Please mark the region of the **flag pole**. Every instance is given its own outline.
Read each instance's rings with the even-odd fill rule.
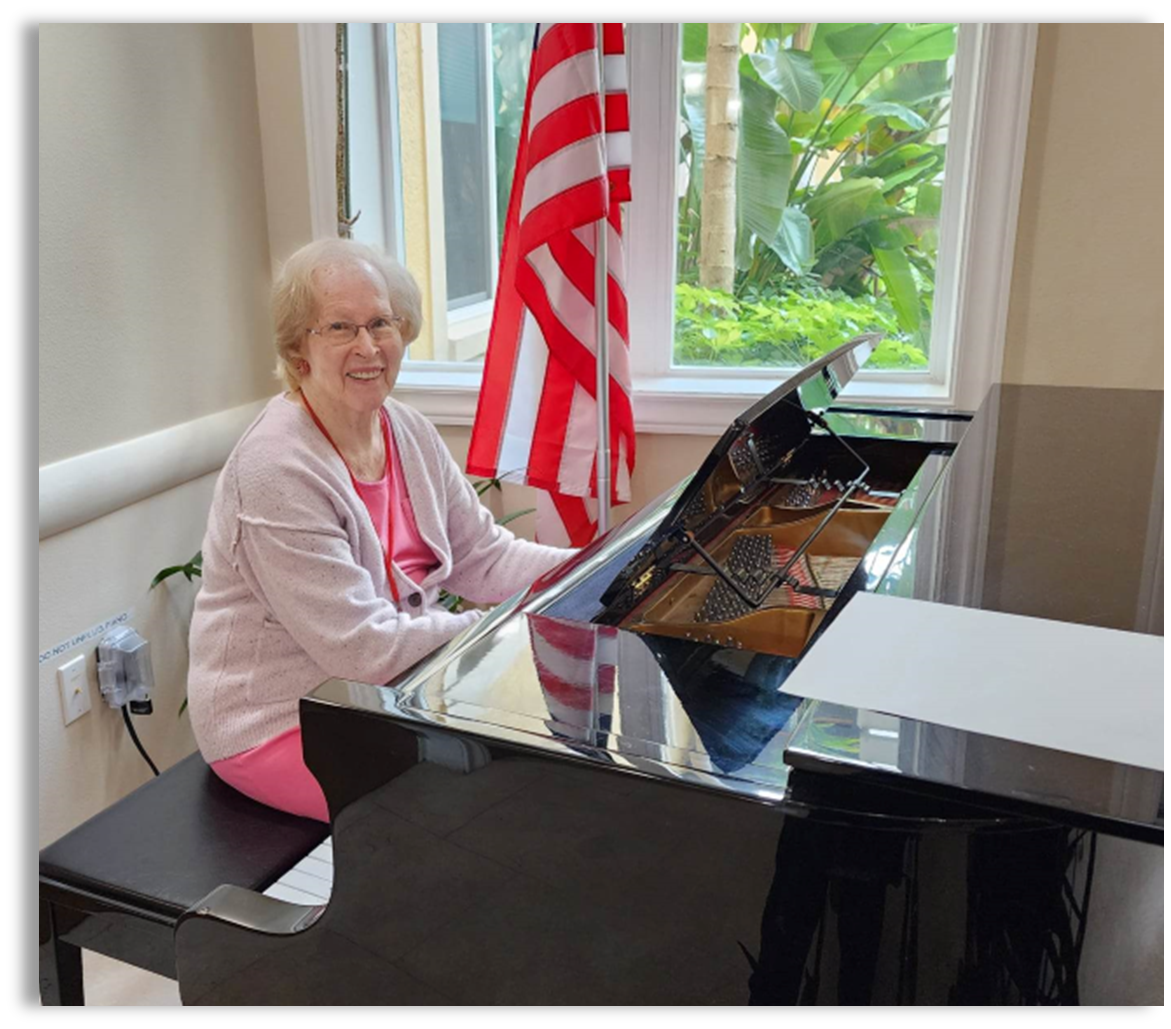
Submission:
[[[607,210],[597,224],[595,253],[596,265],[595,307],[596,321],[596,401],[598,434],[596,466],[597,506],[597,531],[599,536],[607,532],[610,526],[610,501],[611,495],[610,454],[609,359],[608,332],[608,303]],[[603,23],[596,23],[596,34],[599,68],[599,101],[603,120],[602,145],[605,150],[605,63],[603,43]],[[608,187],[608,162],[604,171]]]

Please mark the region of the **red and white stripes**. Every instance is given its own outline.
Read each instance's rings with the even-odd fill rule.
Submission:
[[[616,684],[617,648],[617,629],[613,627],[579,625],[544,616],[528,616],[533,658],[541,689],[551,716],[564,729],[606,728],[613,713]]]
[[[541,506],[556,514],[569,542],[579,546],[593,537],[594,525],[585,498],[595,493],[597,453],[595,259],[598,224],[606,224],[608,279],[607,293],[612,504],[629,500],[634,453],[621,203],[630,199],[630,137],[622,24],[610,23],[603,28],[604,88],[600,88],[596,26],[587,23],[541,25],[533,54],[516,169],[505,229],[498,289],[480,397],[469,451],[468,472],[523,482],[550,492],[550,503]],[[551,543],[547,520],[538,518],[539,537]]]

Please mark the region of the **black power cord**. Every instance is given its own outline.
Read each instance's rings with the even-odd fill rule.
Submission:
[[[160,772],[145,750],[136,732],[131,720],[128,705],[124,705],[121,710],[128,731],[135,745],[144,759],[150,767],[155,776],[159,776]]]
[[[144,700],[130,700],[122,703],[121,708],[123,718],[128,732],[134,744],[156,777],[160,775],[159,770],[146,751],[137,734],[130,717],[131,713],[146,715],[151,714],[153,709],[152,703],[149,697]],[[102,681],[102,670],[109,666],[103,665],[102,649],[100,646],[94,651],[99,670],[99,680]],[[115,699],[107,698],[111,706],[118,706]],[[113,695],[116,699],[119,695],[119,691],[114,690]],[[115,665],[116,674],[121,674]],[[103,685],[103,696],[106,691]]]

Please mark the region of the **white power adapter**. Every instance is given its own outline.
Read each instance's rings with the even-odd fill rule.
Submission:
[[[130,713],[144,715],[152,713],[151,693],[154,683],[149,643],[130,627],[119,626],[101,639],[98,648],[97,670],[101,693],[111,708],[121,708],[128,704]]]

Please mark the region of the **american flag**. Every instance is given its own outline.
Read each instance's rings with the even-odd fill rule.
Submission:
[[[596,533],[591,495],[596,496],[596,455],[597,451],[595,261],[597,229],[604,217],[607,230],[611,504],[629,501],[635,448],[630,382],[621,203],[630,200],[630,140],[623,24],[610,22],[603,26],[604,88],[600,88],[596,25],[587,22],[539,25],[531,62],[515,174],[506,221],[498,289],[467,468],[470,474],[519,482],[547,491],[538,506],[538,538],[544,542],[583,545]]]

